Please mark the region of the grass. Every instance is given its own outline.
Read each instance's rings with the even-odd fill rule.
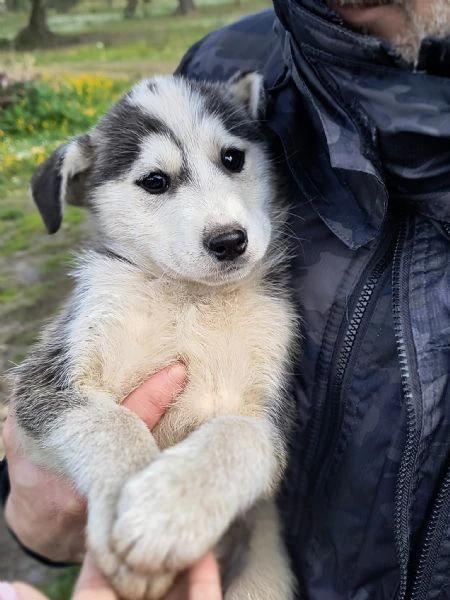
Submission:
[[[50,14],[49,25],[55,33],[77,35],[80,43],[67,47],[37,52],[32,57],[34,68],[53,71],[74,70],[116,72],[119,64],[127,62],[126,71],[139,76],[151,74],[156,64],[158,72],[172,70],[188,47],[211,31],[235,20],[244,14],[267,7],[269,2],[262,0],[244,0],[240,6],[233,0],[221,4],[214,0],[199,0],[195,14],[187,17],[172,16],[176,4],[170,0],[153,0],[151,4],[140,6],[136,18],[128,20],[122,18],[122,5],[100,13],[100,5],[90,5],[90,12],[86,12],[87,3],[82,3],[66,14]],[[26,24],[27,14],[7,14],[0,23],[0,38],[12,40],[19,29]],[[0,55],[0,70],[26,64],[31,58],[30,53],[8,52],[2,51]]]
[[[70,596],[75,582],[79,572],[79,568],[75,567],[66,569],[51,583],[43,587],[42,591],[52,600],[67,600]]]
[[[121,1],[114,0],[109,8],[105,0],[82,0],[66,13],[49,12],[48,20],[51,30],[57,33],[67,33],[74,34],[92,31],[110,30],[113,22],[120,23],[120,31],[143,31],[139,21],[146,18],[162,17],[171,19],[177,5],[176,0],[154,0],[148,4],[140,4],[137,9],[135,18],[126,20],[123,19],[123,11],[125,4],[125,0]],[[27,23],[28,11],[2,13],[0,23],[0,38],[12,39],[20,28]],[[197,0],[197,12],[201,13],[208,12],[214,16],[228,11],[233,0]],[[243,0],[242,4],[237,2],[234,4],[236,11],[242,14],[251,12],[251,1]],[[182,20],[195,20],[198,15],[193,15],[186,18],[181,16]]]

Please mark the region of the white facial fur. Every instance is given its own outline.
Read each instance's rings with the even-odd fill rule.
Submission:
[[[139,154],[125,173],[96,187],[91,200],[100,230],[112,249],[140,266],[176,277],[212,285],[216,285],[238,279],[248,274],[266,253],[271,235],[269,212],[273,193],[269,165],[263,144],[241,138],[226,129],[220,118],[209,113],[203,97],[181,79],[160,77],[152,80],[154,88],[144,80],[131,91],[128,102],[149,117],[154,118],[165,124],[173,133],[162,132],[145,134],[140,144]],[[231,262],[220,262],[208,252],[203,243],[205,234],[225,228],[247,230],[248,244],[245,254]],[[173,185],[165,194],[153,195],[135,183],[156,170],[169,175]],[[228,172],[221,163],[221,149],[235,148],[245,151],[245,165],[240,173]],[[117,131],[118,136],[126,136],[126,131]]]

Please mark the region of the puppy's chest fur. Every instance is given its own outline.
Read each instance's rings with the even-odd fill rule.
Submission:
[[[85,262],[80,271],[80,285],[76,296],[80,298],[76,315],[69,323],[69,352],[74,386],[81,391],[93,390],[107,392],[119,402],[147,377],[162,367],[181,359],[188,367],[188,385],[160,422],[154,433],[161,448],[170,445],[185,437],[191,430],[212,417],[226,414],[257,416],[268,410],[275,410],[288,358],[287,354],[294,325],[293,313],[287,300],[270,292],[264,282],[256,276],[227,289],[210,288],[178,282],[166,278],[148,279],[139,270],[128,264],[99,255]]]

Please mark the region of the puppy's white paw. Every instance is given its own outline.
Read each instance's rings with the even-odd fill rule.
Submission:
[[[116,554],[110,545],[111,534],[117,502],[117,495],[112,501],[113,495],[106,497],[99,496],[89,503],[89,516],[87,536],[88,540],[88,546],[94,557],[96,564],[112,584],[119,596],[125,600],[157,600],[163,598],[172,585],[176,575],[175,573],[162,573],[150,577],[145,574],[136,572],[124,563],[120,556]]]
[[[201,484],[201,474],[197,479],[194,468],[179,457],[161,456],[142,472],[132,477],[123,488],[118,502],[117,519],[113,528],[111,547],[131,569],[147,574],[176,571],[181,571],[202,557],[218,540],[228,524],[222,517],[215,502],[208,502]]]
[[[171,587],[175,578],[175,574],[168,573],[151,577],[147,577],[136,573],[129,569],[126,565],[122,564],[111,578],[111,582],[118,595],[125,600],[159,600],[164,597]]]

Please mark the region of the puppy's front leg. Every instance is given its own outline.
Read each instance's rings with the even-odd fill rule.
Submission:
[[[130,568],[145,572],[178,571],[192,564],[214,546],[237,515],[247,510],[260,498],[271,493],[280,474],[283,460],[283,445],[274,426],[268,418],[226,416],[217,418],[205,424],[179,444],[166,450],[147,468],[133,477],[122,490],[118,506],[118,518],[113,530],[112,546]]]
[[[74,483],[78,491],[88,498],[88,516],[87,537],[88,545],[102,571],[111,578],[121,597],[132,599],[136,598],[159,597],[159,587],[163,593],[172,581],[170,575],[150,581],[146,577],[129,571],[111,549],[109,544],[119,492],[126,480],[149,463],[159,452],[155,441],[145,425],[134,413],[115,403],[114,399],[101,392],[91,391],[81,394],[67,391],[61,392],[54,399],[60,407],[54,418],[48,418],[39,433],[22,419],[22,431],[25,435],[24,441],[39,462],[68,476]],[[25,411],[18,411],[23,416]]]

